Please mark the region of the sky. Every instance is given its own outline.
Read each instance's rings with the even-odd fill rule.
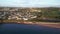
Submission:
[[[60,7],[60,0],[0,0],[0,6],[7,7],[54,7],[55,6],[56,7]]]

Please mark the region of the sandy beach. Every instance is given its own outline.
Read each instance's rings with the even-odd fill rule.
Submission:
[[[34,24],[43,26],[55,28],[60,28],[60,21],[59,23],[55,22],[56,23],[52,22],[34,22],[36,23],[30,22],[24,22],[24,24],[30,24],[34,25]]]
[[[60,22],[6,22],[1,24],[26,24],[29,25],[27,24],[35,25],[33,24],[38,25],[39,25],[47,27],[58,28],[60,28]]]
[[[48,23],[44,22],[40,22],[38,25],[49,27],[56,28],[60,28],[60,23],[52,23],[48,22],[50,23],[46,22]]]

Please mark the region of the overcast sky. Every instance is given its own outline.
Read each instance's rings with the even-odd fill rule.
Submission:
[[[60,7],[60,0],[0,0],[0,6],[2,6],[6,7],[4,6],[9,7],[48,7],[53,6]]]

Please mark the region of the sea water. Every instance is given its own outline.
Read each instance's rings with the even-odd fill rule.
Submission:
[[[0,24],[0,34],[60,34],[60,29],[56,28],[52,28],[43,26],[37,25],[32,25],[20,24]]]

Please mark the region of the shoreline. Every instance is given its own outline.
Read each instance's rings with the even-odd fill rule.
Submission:
[[[39,25],[52,28],[59,28],[60,30],[60,23],[39,23],[41,24],[37,24]]]
[[[5,22],[7,23],[0,23],[1,24],[23,24],[30,25],[28,24],[33,25],[39,25],[52,28],[59,28],[60,30],[60,21],[59,23],[47,22],[9,22],[11,23]]]

